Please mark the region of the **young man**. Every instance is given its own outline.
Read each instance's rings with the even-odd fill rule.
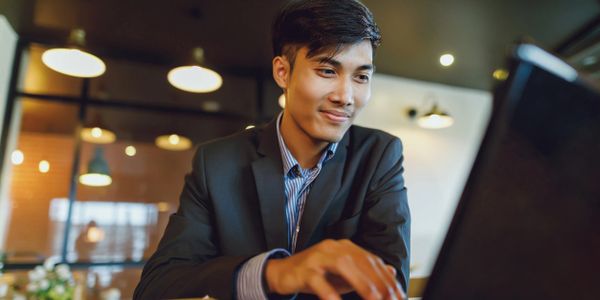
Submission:
[[[286,107],[276,120],[265,126],[201,145],[193,161],[193,170],[186,178],[179,209],[171,218],[157,251],[146,264],[134,297],[138,299],[210,296],[220,299],[259,299],[284,297],[334,299],[352,299],[360,297],[367,299],[402,299],[408,282],[410,218],[403,178],[402,147],[399,139],[383,132],[351,125],[354,118],[369,101],[374,51],[380,41],[380,33],[368,9],[356,0],[302,0],[292,2],[281,11],[273,26],[273,77],[286,94]]]

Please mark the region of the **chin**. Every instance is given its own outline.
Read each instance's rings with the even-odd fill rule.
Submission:
[[[348,128],[346,128],[343,130],[338,129],[334,130],[323,130],[317,134],[315,136],[316,139],[330,143],[336,143],[340,141],[342,139]]]

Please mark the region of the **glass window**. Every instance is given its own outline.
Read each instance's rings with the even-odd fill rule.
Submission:
[[[5,166],[10,169],[8,200],[10,212],[4,221],[6,226],[4,250],[7,254],[7,263],[39,262],[45,257],[61,254],[64,227],[51,221],[53,199],[65,199],[69,196],[75,141],[74,136],[78,107],[75,105],[29,99],[21,99],[16,105],[14,114],[20,121],[16,149],[11,154],[12,164]]]
[[[218,118],[185,114],[143,111],[139,110],[89,107],[86,128],[102,128],[104,132],[109,131],[116,137],[113,142],[105,144],[86,142],[82,144],[79,166],[80,176],[94,173],[92,164],[102,163],[110,178],[110,184],[103,186],[94,186],[80,177],[77,187],[76,201],[72,210],[71,231],[69,237],[68,260],[83,262],[102,262],[139,261],[150,256],[154,252],[168,221],[169,216],[176,210],[186,174],[190,172],[196,144],[244,129],[244,122]],[[177,142],[183,143],[184,139],[190,139],[190,144],[187,149],[175,151],[159,148],[156,141],[159,136],[165,136],[169,138],[173,135],[178,135]],[[67,218],[68,204],[67,199],[53,199],[54,221],[63,225]]]

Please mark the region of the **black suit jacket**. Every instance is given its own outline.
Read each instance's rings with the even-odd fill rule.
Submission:
[[[145,265],[140,282],[135,290],[134,299],[142,299],[210,296],[220,299],[231,299],[234,294],[237,268],[251,257],[274,248],[287,248],[287,229],[284,208],[285,199],[282,161],[274,121],[264,127],[244,131],[235,135],[201,145],[195,154],[192,172],[186,176],[178,211],[172,215],[157,250]],[[379,256],[398,270],[398,279],[406,291],[409,275],[410,215],[404,183],[402,146],[399,139],[381,131],[352,125],[340,142],[334,156],[324,164],[320,173],[312,184],[302,218],[296,252],[300,251],[325,239],[348,239]],[[344,298],[358,298],[354,292]],[[299,295],[299,299],[313,298],[308,295]]]

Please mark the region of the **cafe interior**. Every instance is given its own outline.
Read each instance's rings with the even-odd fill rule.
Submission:
[[[0,10],[0,299],[29,299],[39,265],[64,262],[72,284],[67,288],[73,299],[131,299],[146,259],[155,251],[171,214],[176,211],[185,176],[191,169],[191,161],[198,144],[269,123],[285,106],[285,97],[272,78],[270,34],[271,21],[285,0],[170,1],[2,0]],[[493,110],[493,90],[510,76],[505,60],[515,42],[525,39],[553,53],[600,84],[600,2],[591,0],[504,1],[428,0],[417,1],[362,0],[373,13],[384,38],[376,54],[371,100],[354,124],[380,129],[400,137],[404,145],[405,178],[412,218],[410,297],[420,297],[433,267],[476,156]]]

